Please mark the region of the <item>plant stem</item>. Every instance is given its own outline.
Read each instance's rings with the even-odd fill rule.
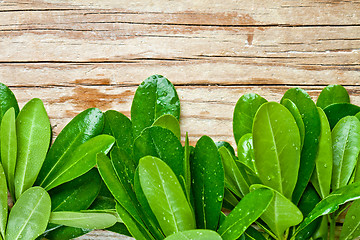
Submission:
[[[329,239],[330,240],[335,240],[335,235],[336,219],[336,215],[335,217],[332,213],[329,217],[330,226]]]

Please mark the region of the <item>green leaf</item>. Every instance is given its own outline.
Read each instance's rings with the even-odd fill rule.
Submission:
[[[315,233],[312,235],[313,239],[318,240],[326,240],[328,239],[329,229],[328,217],[327,216],[323,216],[322,218],[321,216],[321,223],[319,227]]]
[[[215,144],[219,150],[222,147],[224,147],[228,149],[233,156],[237,156],[235,155],[235,151],[234,149],[230,144],[230,143],[223,141],[219,141],[215,142]]]
[[[337,103],[330,105],[325,108],[324,111],[327,116],[331,128],[332,130],[339,121],[341,119],[347,116],[355,116],[359,111],[360,113],[360,107],[358,106],[347,103]]]
[[[226,218],[224,222],[219,226],[218,232],[224,240],[228,240],[237,239],[244,233],[247,228],[263,214],[270,204],[274,196],[274,194],[271,190],[264,188],[253,191],[246,195],[230,213]]]
[[[215,144],[211,138],[207,136],[203,136],[198,141],[195,148],[194,159],[190,162],[191,166],[192,186],[195,208],[197,227],[199,228],[215,230],[217,228],[221,211],[222,202],[224,195],[224,169],[222,163],[221,157]]]
[[[339,209],[339,206],[348,202],[355,200],[360,199],[360,182],[357,182],[337,189],[317,204],[315,207],[304,220],[297,229],[296,232],[297,233],[303,229],[312,222],[319,217],[325,215],[332,213]]]
[[[83,235],[91,231],[92,231],[92,229],[78,228],[69,227],[65,226],[61,226],[61,227],[56,228],[51,231],[46,233],[44,236],[46,239],[55,240],[64,240],[73,239]]]
[[[15,191],[15,185],[14,181],[17,153],[17,144],[16,127],[15,112],[14,108],[10,108],[4,115],[1,123],[0,132],[1,154],[1,161],[3,165],[6,177],[9,190],[12,196],[14,197]]]
[[[304,123],[298,108],[297,107],[291,100],[287,99],[283,99],[281,102],[281,104],[285,106],[290,112],[293,116],[295,120],[299,130],[301,142],[301,146],[303,146],[305,137],[305,128]]]
[[[135,159],[139,160],[141,158],[148,155],[160,158],[170,167],[180,181],[181,177],[185,176],[184,160],[183,159],[184,155],[184,151],[180,141],[170,130],[157,126],[153,126],[144,130],[139,137],[135,140],[134,145],[134,149]]]
[[[323,109],[332,104],[337,103],[350,103],[350,99],[349,95],[347,91],[343,86],[339,85],[329,85],[323,89],[318,97],[316,105],[321,108]]]
[[[298,203],[300,199],[303,192],[307,186],[312,174],[315,167],[315,161],[318,148],[318,144],[320,133],[321,126],[319,114],[316,106],[309,95],[303,90],[299,88],[294,88],[287,90],[282,99],[282,100],[287,99],[291,100],[297,107],[303,119],[304,124],[305,128],[305,133],[304,144],[301,153],[300,163],[300,167],[298,175],[298,179],[294,190],[292,198],[294,203]]]
[[[341,231],[340,240],[351,240],[359,236],[360,236],[360,200],[355,200],[352,204],[348,210],[347,214],[346,215],[344,223]]]
[[[266,186],[258,184],[250,186],[251,191],[263,188],[268,188],[274,192],[274,197],[266,211],[262,214],[261,218],[275,234],[279,239],[284,239],[284,233],[289,227],[294,226],[298,224],[302,221],[303,217],[301,212],[292,202],[277,191]]]
[[[5,235],[5,231],[7,222],[8,212],[8,196],[7,187],[6,178],[3,167],[2,166],[0,162],[0,237],[2,236],[4,239]]]
[[[193,229],[196,227],[194,215],[182,189],[179,182],[176,178],[175,175],[171,169],[166,163],[155,157],[147,156],[139,160],[139,180],[145,196],[163,231],[166,236],[168,236],[174,233],[181,231]]]
[[[253,137],[251,133],[250,133],[243,135],[240,139],[237,146],[238,146],[237,150],[238,156],[238,161],[242,163],[248,167],[252,172],[257,173],[257,170],[255,164],[255,159],[253,145]]]
[[[101,185],[101,179],[96,169],[93,169],[81,176],[71,181],[61,185],[49,191],[51,197],[52,207],[52,211],[78,211],[87,209],[93,202],[99,193]]]
[[[128,212],[128,211],[119,204],[116,204],[116,210],[120,217],[122,219],[126,226],[129,231],[134,238],[138,240],[148,240],[148,239],[152,240],[154,239],[147,229],[138,223]]]
[[[79,228],[94,229],[102,229],[113,226],[116,222],[116,218],[114,215],[106,213],[87,213],[79,212],[63,211],[58,212],[52,212],[50,218],[49,222],[55,224]]]
[[[157,118],[153,124],[153,126],[158,126],[171,130],[180,141],[181,136],[180,127],[178,119],[172,115],[168,114],[160,116],[158,119]]]
[[[136,166],[130,155],[129,155],[125,149],[114,147],[111,152],[111,159],[113,166],[119,177],[120,178],[127,178],[123,181],[127,182],[131,182],[133,185],[134,183],[134,175],[136,170]]]
[[[219,150],[221,157],[225,174],[225,182],[229,185],[231,186],[231,190],[239,197],[241,198],[245,196],[249,191],[249,186],[237,166],[235,161],[232,156],[231,152],[226,148],[222,146]]]
[[[17,159],[15,177],[15,195],[17,200],[22,193],[33,185],[39,173],[41,167],[44,161],[49,147],[51,135],[51,128],[49,119],[41,99],[36,98],[31,100],[23,107],[16,120],[17,140]]]
[[[295,121],[292,115],[285,107],[278,103],[270,102],[262,105],[255,116],[253,128],[253,140],[255,160],[255,166],[259,173],[259,177],[263,183],[281,193],[290,200],[296,184],[300,161],[300,147],[301,147],[299,131]]]
[[[201,240],[220,240],[222,239],[220,235],[214,231],[210,230],[199,229],[195,229],[193,230],[189,230],[176,233],[166,238],[165,240],[188,240],[192,239]]]
[[[333,159],[332,186],[332,190],[334,190],[346,185],[347,185],[354,171],[360,151],[360,121],[356,117],[352,116],[348,116],[340,120],[334,128],[332,132]]]
[[[185,184],[185,190],[186,196],[189,202],[192,202],[190,201],[191,197],[191,173],[190,166],[191,148],[189,143],[189,139],[188,134],[186,131],[184,150],[184,169],[185,173],[184,178]]]
[[[178,121],[180,117],[180,103],[179,98],[175,89],[171,82],[164,77],[160,75],[153,75],[143,81],[137,89],[132,103],[131,110],[131,119],[133,124],[133,128],[134,138],[140,135],[143,129],[152,125],[156,119],[163,115],[168,114],[172,114]]]
[[[73,153],[72,157],[70,158],[68,162],[64,163],[57,173],[45,188],[47,191],[59,185],[72,180],[86,173],[96,165],[96,155],[99,153],[103,153],[107,154],[110,150],[114,144],[115,140],[112,136],[106,135],[98,135],[79,146]]]
[[[332,148],[332,140],[330,127],[326,116],[322,109],[318,108],[320,118],[321,122],[321,134],[319,140],[319,145],[317,154],[315,162],[316,163],[314,171],[311,180],[315,188],[321,197],[324,198],[330,193],[331,180],[332,174],[333,159]]]
[[[79,114],[67,124],[57,137],[50,149],[45,160],[37,179],[36,184],[42,186],[47,186],[58,173],[61,168],[65,164],[70,161],[75,151],[79,146],[87,141],[92,138],[100,134],[103,128],[104,124],[104,118],[102,113],[99,109],[95,108],[91,108],[86,110]]]
[[[109,110],[104,113],[104,117],[105,121],[103,133],[106,134],[113,136],[116,140],[115,145],[121,149],[123,149],[132,159],[133,149],[133,143],[134,141],[132,129],[132,124],[129,118],[127,117],[123,114],[114,110]]]
[[[23,193],[15,204],[10,213],[7,226],[6,233],[6,239],[16,240],[21,239],[34,239],[41,235],[46,229],[47,224],[50,216],[51,206],[51,202],[50,198],[48,194],[45,190],[40,187],[32,187],[27,190]]]
[[[236,104],[233,115],[233,131],[236,144],[238,143],[240,139],[244,134],[252,132],[253,120],[255,115],[257,111],[261,105],[268,101],[257,94],[251,93],[249,94],[245,94],[239,98]]]
[[[245,239],[250,240],[266,240],[264,236],[257,230],[253,227],[251,226],[246,230],[245,235]]]
[[[19,108],[18,103],[15,96],[11,90],[5,85],[2,83],[0,83],[0,121],[1,121],[4,115],[10,108],[14,108],[15,114],[15,116],[17,116],[19,112]]]

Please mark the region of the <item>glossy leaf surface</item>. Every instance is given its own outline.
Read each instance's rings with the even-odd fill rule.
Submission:
[[[244,135],[240,138],[237,149],[238,157],[238,161],[242,162],[244,164],[249,168],[253,171],[251,172],[257,173],[257,172],[255,164],[255,159],[253,145],[253,138],[251,133],[249,133]]]
[[[143,81],[137,89],[132,103],[131,110],[131,118],[133,125],[133,132],[135,138],[140,135],[143,129],[152,125],[156,119],[163,115],[168,114],[172,114],[178,121],[180,117],[180,103],[179,98],[175,89],[171,82],[164,77],[160,75],[153,75]]]
[[[309,95],[303,90],[299,88],[292,88],[285,92],[282,101],[285,99],[290,99],[297,107],[302,117],[304,123],[305,129],[305,133],[304,144],[301,153],[299,175],[298,173],[298,178],[293,194],[293,202],[297,203],[300,199],[303,192],[307,186],[312,174],[315,167],[315,161],[318,148],[318,144],[320,133],[321,126],[319,114],[316,106]]]
[[[196,220],[198,229],[199,228],[215,230],[217,228],[221,211],[222,202],[224,195],[224,169],[223,169],[221,157],[215,144],[211,138],[207,136],[203,136],[198,141],[195,148],[194,158],[191,162],[192,187],[194,199]]]
[[[321,92],[317,100],[316,105],[321,108],[323,109],[332,104],[337,103],[350,103],[350,99],[349,95],[347,91],[343,86],[339,85],[327,85]]]
[[[176,233],[164,239],[169,240],[188,240],[192,239],[201,240],[220,240],[222,239],[220,235],[214,231],[210,230],[199,229],[195,229],[193,230],[189,230]]]
[[[326,116],[322,109],[318,108],[320,118],[321,122],[321,134],[319,140],[319,145],[317,154],[315,162],[315,167],[313,175],[311,180],[314,186],[321,197],[324,198],[330,193],[331,180],[332,176],[333,156],[332,151],[332,140],[330,127]]]
[[[335,126],[339,121],[341,119],[347,116],[355,116],[359,111],[360,113],[360,107],[352,104],[346,103],[336,103],[331,105],[330,105],[325,108],[324,111],[327,116],[328,120],[330,124],[331,129],[335,127]]]
[[[351,240],[359,236],[360,236],[360,200],[355,200],[352,204],[348,210],[347,214],[346,214],[344,223],[341,231],[340,240]]]
[[[50,143],[51,131],[50,122],[44,106],[41,100],[36,98],[31,100],[23,107],[16,120],[17,140],[17,159],[15,177],[14,179],[15,183],[15,195],[18,199],[22,193],[33,185],[39,173],[41,167],[45,159]]]
[[[113,136],[116,140],[115,145],[116,146],[126,151],[129,156],[132,157],[133,151],[133,141],[134,141],[132,129],[132,123],[128,117],[121,113],[113,110],[109,110],[104,113],[104,117],[105,121],[103,133],[106,134]]]
[[[47,186],[57,174],[64,164],[71,160],[75,150],[82,144],[91,138],[95,136],[100,134],[103,128],[104,124],[104,118],[102,113],[99,109],[95,108],[91,108],[84,111],[79,114],[69,122],[56,138],[47,155],[38,177],[36,183],[38,185],[43,186]]]
[[[299,130],[301,142],[301,146],[303,146],[304,142],[305,134],[305,126],[298,108],[297,107],[291,100],[287,99],[283,99],[281,102],[281,104],[285,106],[290,112],[293,116],[295,120]]]
[[[19,108],[18,103],[15,96],[11,90],[5,85],[2,83],[0,83],[0,121],[1,121],[4,115],[10,108],[14,108],[15,114],[17,116],[19,112]]]
[[[79,146],[73,153],[73,154],[69,161],[63,164],[56,174],[45,188],[45,189],[49,190],[59,185],[72,180],[82,175],[87,172],[91,169],[96,165],[96,155],[99,153],[108,153],[116,140],[112,136],[106,135],[98,135]]]
[[[14,183],[15,171],[17,155],[17,145],[16,126],[15,113],[14,108],[10,108],[4,115],[1,122],[0,131],[1,155],[1,159],[6,177],[9,190],[13,197],[15,193],[15,187]]]
[[[309,214],[300,225],[296,231],[297,232],[303,229],[316,219],[324,215],[332,213],[339,209],[339,206],[348,202],[355,200],[360,199],[360,182],[357,182],[337,189],[317,204],[313,210]]]
[[[7,226],[6,233],[6,239],[16,240],[21,239],[34,239],[40,235],[44,232],[47,226],[50,215],[51,207],[51,202],[50,198],[48,194],[45,190],[40,187],[32,187],[25,191],[20,197],[15,204],[10,213]]]
[[[79,228],[92,229],[102,229],[113,226],[116,222],[116,218],[114,215],[106,213],[89,213],[77,212],[63,211],[58,212],[52,212],[50,218],[49,222],[55,224],[73,227]]]
[[[347,185],[354,171],[360,151],[360,121],[356,117],[352,116],[348,116],[340,120],[334,128],[332,132],[333,158],[332,190],[334,190],[346,185]]]
[[[157,158],[148,156],[141,159],[139,163],[139,180],[145,196],[165,235],[168,236],[174,233],[181,231],[193,229],[196,227],[194,215],[182,189],[180,184],[172,170],[164,162]]]
[[[264,188],[253,191],[246,195],[230,213],[225,219],[223,223],[219,226],[218,232],[224,240],[228,240],[237,239],[244,233],[246,229],[262,215],[268,207],[272,201],[274,194],[271,190]]]
[[[2,166],[0,162],[0,236],[5,237],[5,233],[7,221],[8,213],[8,195],[7,188],[6,177]]]
[[[234,149],[231,145],[230,143],[223,141],[219,141],[215,142],[215,144],[219,150],[222,147],[224,147],[228,149],[233,156],[237,156],[235,155],[235,151]]]
[[[299,131],[295,121],[292,115],[285,107],[278,103],[270,102],[262,105],[255,116],[253,128],[253,140],[256,170],[258,170],[259,176],[263,183],[281,193],[286,197],[290,199],[296,184],[300,161],[300,149],[301,147]]]
[[[258,189],[265,188],[272,190],[274,194],[274,197],[271,202],[267,209],[260,218],[268,225],[272,231],[279,239],[283,239],[284,233],[287,229],[298,224],[303,220],[303,216],[300,210],[288,199],[278,192],[266,186],[257,184],[251,186],[251,192]]]
[[[227,148],[223,147],[222,146],[219,150],[221,157],[225,174],[225,182],[229,185],[231,186],[231,190],[239,197],[241,198],[246,195],[249,191],[249,186],[237,166],[234,159],[233,158],[231,153]]]
[[[184,160],[184,151],[180,141],[170,130],[158,126],[154,126],[144,130],[139,137],[135,140],[134,145],[134,151],[135,157],[137,161],[141,158],[150,155],[162,159],[172,170],[176,175],[180,181],[181,177],[179,176],[185,177]]]
[[[158,126],[171,130],[180,141],[181,135],[179,122],[177,118],[170,114],[160,116],[158,119],[157,118],[153,124],[153,126]]]
[[[247,133],[251,133],[252,131],[253,120],[256,113],[259,107],[263,104],[267,102],[267,100],[257,94],[251,93],[249,94],[245,94],[239,98],[236,104],[233,115],[233,132],[236,144],[237,144],[242,136]]]
[[[64,226],[57,228],[47,233],[46,233],[45,237],[46,239],[55,240],[64,240],[73,239],[83,235],[91,231],[92,231],[92,229],[78,228]]]

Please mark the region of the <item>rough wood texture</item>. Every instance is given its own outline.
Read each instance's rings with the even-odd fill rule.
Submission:
[[[243,93],[254,92],[277,102],[289,87],[298,86],[305,88],[315,99],[320,89],[329,84],[343,84],[351,94],[353,103],[360,104],[360,91],[358,87],[360,79],[360,1],[322,0],[279,1],[267,0],[240,1],[230,0],[186,0],[182,1],[160,0],[129,1],[121,0],[83,0],[73,1],[45,0],[22,1],[18,0],[0,0],[0,81],[10,86],[18,98],[21,106],[33,97],[40,97],[45,103],[56,135],[75,114],[89,107],[98,107],[102,110],[116,109],[129,116],[132,98],[138,84],[147,77],[155,73],[163,74],[176,85],[182,103],[182,134],[189,131],[192,144],[204,133],[218,140],[225,140],[234,144],[232,133],[232,111],[237,100]],[[116,238],[104,232],[95,232],[80,239]]]

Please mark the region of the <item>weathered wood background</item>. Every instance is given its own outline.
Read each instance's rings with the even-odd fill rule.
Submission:
[[[349,92],[354,103],[360,104],[360,6],[360,0],[287,0],[282,1],[262,0],[185,0],[181,1],[161,0],[127,1],[123,0],[77,0],[71,1],[49,0],[0,0],[0,81],[10,86],[18,98],[21,106],[33,97],[41,98],[44,102],[56,135],[72,117],[86,108],[97,107],[102,110],[115,109],[129,116],[131,103],[137,85],[145,78],[155,73],[165,75],[176,87],[182,103],[181,121],[182,135],[188,130],[193,144],[202,135],[206,134],[217,140],[225,140],[234,144],[232,133],[232,112],[237,99],[244,93],[255,92],[270,100],[279,101],[283,93],[290,87],[299,86],[307,90],[315,99],[322,88],[329,84],[343,84]],[[81,239],[105,239],[107,233],[95,232]]]

